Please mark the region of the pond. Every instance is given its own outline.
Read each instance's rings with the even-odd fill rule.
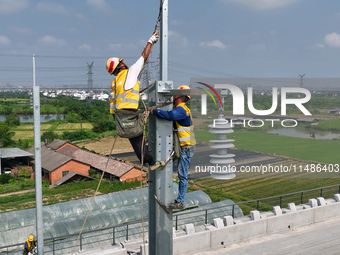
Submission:
[[[40,121],[43,122],[47,122],[51,120],[55,120],[59,117],[62,121],[64,119],[64,115],[62,114],[41,114],[40,117]],[[25,122],[33,122],[34,120],[34,119],[33,115],[27,115],[19,114],[20,122],[24,123]],[[6,120],[6,116],[4,115],[0,115],[0,121],[4,121]]]
[[[308,138],[323,139],[329,139],[327,140],[336,139],[334,138],[340,139],[340,133],[336,133],[325,131],[298,130],[294,128],[281,128],[279,129],[274,129],[267,132],[267,133],[272,134],[276,134],[294,137]]]

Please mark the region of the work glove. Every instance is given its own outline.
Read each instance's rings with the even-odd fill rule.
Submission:
[[[152,44],[156,43],[158,40],[160,34],[159,33],[159,24],[156,24],[155,29],[152,36],[150,38],[148,42],[150,42]]]
[[[150,43],[153,45],[154,44],[158,41],[159,35],[159,33],[157,37],[156,34],[153,34],[148,41]]]

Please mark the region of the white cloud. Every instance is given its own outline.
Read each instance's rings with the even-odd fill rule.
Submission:
[[[79,46],[79,49],[82,50],[91,50],[91,46],[87,44],[83,44]]]
[[[200,41],[199,46],[204,47],[210,47],[214,48],[223,49],[221,50],[227,49],[227,46],[220,41],[218,40],[213,40],[215,41],[207,42],[201,42]]]
[[[54,13],[62,15],[69,15],[70,12],[62,5],[55,3],[41,3],[43,2],[36,4],[36,8],[40,11]]]
[[[265,44],[261,43],[259,44],[252,45],[248,47],[249,51],[256,52],[262,52],[266,50],[266,48]]]
[[[75,16],[77,19],[83,22],[88,21],[88,20],[85,15],[84,15],[80,13],[76,13]]]
[[[169,40],[171,40],[171,43],[174,45],[178,47],[183,47],[187,46],[189,42],[187,38],[174,31],[169,30],[168,32]]]
[[[315,46],[318,48],[325,48],[325,45],[323,44],[316,44]]]
[[[29,4],[28,0],[0,0],[0,13],[5,14],[17,13],[26,8],[30,5]]]
[[[4,36],[0,36],[0,44],[6,45],[10,43],[10,39],[8,37]]]
[[[230,2],[239,3],[251,8],[259,10],[266,10],[278,8],[290,5],[299,1],[301,0],[220,0],[225,3]]]
[[[34,33],[32,30],[33,29],[27,28],[14,26],[10,26],[9,25],[8,30],[16,34],[21,35],[26,35]]]
[[[269,31],[269,34],[272,35],[276,35],[277,34],[277,30],[273,29]]]
[[[325,44],[330,47],[336,48],[340,48],[340,34],[335,33],[334,31],[333,33],[329,34],[326,35],[324,39]]]
[[[108,6],[109,7],[105,1],[106,0],[86,0],[87,4],[96,9],[101,11],[105,11],[108,10]]]
[[[36,5],[37,10],[44,12],[52,13],[65,16],[70,16],[75,18],[83,22],[87,21],[87,17],[82,14],[78,12],[79,13],[75,13],[71,10],[69,10],[62,5],[57,3],[43,3],[41,2]]]
[[[122,44],[109,44],[109,50],[116,51],[114,50],[121,49],[122,48]]]
[[[55,37],[48,35],[45,36],[39,39],[40,42],[44,44],[51,45],[57,45],[59,46],[64,44],[65,42],[64,40],[55,38]]]

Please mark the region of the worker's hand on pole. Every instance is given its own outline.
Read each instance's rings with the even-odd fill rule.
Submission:
[[[150,43],[153,45],[154,44],[158,41],[159,35],[159,33],[157,37],[156,34],[153,34],[148,41]]]
[[[148,42],[150,42],[152,45],[157,42],[160,34],[159,31],[159,24],[156,24],[155,29],[152,36],[150,38]]]

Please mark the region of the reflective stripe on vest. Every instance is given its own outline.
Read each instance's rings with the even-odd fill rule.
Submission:
[[[175,122],[177,127],[179,142],[180,140],[180,146],[192,146],[196,145],[196,143],[194,131],[194,126],[191,117],[190,113],[190,109],[184,104],[186,103],[182,103],[177,106],[178,107],[183,107],[185,110],[187,114],[187,116],[190,116],[190,120],[192,124],[191,126],[181,126],[176,120]]]
[[[186,127],[178,128],[178,131],[193,131],[194,129],[194,127],[192,126],[188,127]]]
[[[138,79],[137,81],[133,88],[129,90],[124,90],[124,86],[126,79],[128,71],[128,69],[127,69],[120,72],[119,73],[116,77],[114,81],[112,82],[111,87],[113,91],[113,96],[116,93],[116,99],[112,98],[110,101],[110,113],[114,115],[114,110],[115,108],[120,109],[138,109],[139,103],[139,83]],[[116,91],[115,90],[115,85],[116,87]],[[116,104],[114,105],[115,100]]]
[[[180,143],[181,142],[192,140],[195,138],[195,135],[191,135],[191,136],[180,138],[179,139]]]

